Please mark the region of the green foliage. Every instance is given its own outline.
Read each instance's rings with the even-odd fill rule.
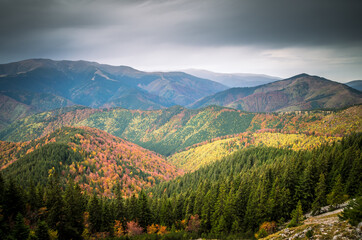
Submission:
[[[326,188],[327,186],[325,180],[325,176],[322,172],[320,175],[320,177],[318,183],[315,189],[315,192],[316,196],[312,205],[312,214],[315,215],[319,214],[322,207],[326,205],[327,203],[326,194],[327,190]]]
[[[311,151],[297,151],[264,147],[242,149],[219,161],[167,182],[163,182],[154,187],[124,199],[120,192],[122,181],[113,188],[111,198],[104,197],[94,190],[92,196],[82,191],[71,178],[67,179],[62,175],[57,175],[55,168],[48,172],[48,177],[45,185],[19,187],[18,181],[13,181],[5,174],[5,181],[0,181],[0,192],[3,187],[3,205],[4,217],[0,222],[0,230],[6,233],[5,239],[14,232],[14,216],[22,214],[23,223],[30,224],[36,230],[41,221],[45,221],[49,228],[49,233],[57,233],[59,239],[104,238],[111,238],[116,225],[121,239],[134,235],[133,239],[170,239],[175,238],[186,239],[203,237],[210,238],[233,238],[250,237],[263,226],[269,235],[275,227],[275,222],[280,219],[291,220],[291,225],[297,225],[302,222],[303,211],[312,210],[312,205],[302,206],[304,201],[318,202],[324,197],[317,195],[325,190],[325,195],[335,196],[338,189],[353,197],[358,196],[355,192],[346,187],[351,180],[350,175],[355,173],[354,167],[359,167],[353,161],[360,161],[359,157],[341,161],[343,156],[359,156],[362,143],[362,134],[356,134],[331,145],[324,145]],[[152,223],[164,226],[162,234],[153,234],[149,236],[144,233]],[[361,210],[353,205],[352,212],[346,211],[345,217],[352,220]],[[32,199],[28,194],[44,196],[44,200],[35,205],[35,199],[43,199],[36,196]],[[73,138],[73,144],[85,142],[82,138]],[[20,220],[18,222],[19,229],[25,229]],[[105,145],[106,141],[102,138],[97,140]],[[165,233],[172,229],[179,232]],[[308,193],[308,199],[302,192]],[[128,236],[121,236],[126,234],[129,229]],[[257,235],[264,235],[262,231]]]
[[[333,186],[332,192],[327,195],[327,201],[330,206],[331,204],[331,208],[333,209],[338,208],[339,205],[343,203],[347,200],[348,196],[345,196],[343,188],[342,179],[341,174],[338,174],[338,175]]]
[[[362,197],[359,197],[354,200],[351,200],[347,206],[343,211],[339,217],[341,220],[348,220],[351,225],[356,226],[362,221]]]
[[[50,169],[54,168],[59,175],[62,171],[67,169],[67,165],[69,165],[75,162],[80,162],[84,159],[80,154],[71,150],[69,146],[65,144],[61,143],[50,143],[46,145],[37,149],[21,158],[2,171],[5,176],[16,176],[25,185],[35,180],[37,183],[44,184],[47,182],[49,168]]]
[[[298,203],[296,209],[294,209],[291,215],[292,218],[289,224],[288,223],[288,227],[294,227],[300,225],[303,221],[303,216],[302,205],[301,201],[298,201]]]
[[[362,125],[361,106],[357,106],[336,112],[328,111],[318,111],[282,114],[261,114],[247,113],[231,109],[213,106],[196,110],[187,109],[177,106],[155,111],[136,111],[117,108],[111,109],[92,109],[76,107],[62,111],[60,110],[36,114],[19,120],[0,131],[0,139],[14,141],[32,140],[38,137],[46,135],[63,126],[86,126],[98,128],[116,136],[124,138],[144,147],[164,155],[169,155],[193,145],[219,137],[241,133],[247,131],[254,132],[267,129],[286,133],[304,133],[317,136],[324,135],[341,136],[355,132],[362,131]]]
[[[50,240],[50,237],[48,231],[48,226],[45,221],[40,221],[37,226],[37,227],[35,231],[36,238],[39,240]]]
[[[13,230],[13,235],[14,239],[18,239],[21,240],[26,239],[29,237],[30,231],[29,227],[24,223],[24,218],[22,214],[18,213],[16,216],[15,220],[15,224]]]

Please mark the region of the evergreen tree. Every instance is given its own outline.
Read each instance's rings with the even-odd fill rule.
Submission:
[[[96,193],[94,193],[90,200],[88,208],[89,216],[90,231],[93,233],[98,232],[100,232],[102,227],[102,207],[100,201],[97,196]]]
[[[41,222],[38,222],[37,227],[35,231],[35,234],[38,240],[50,240],[50,237],[48,232],[48,228],[47,224],[43,221],[39,221]]]
[[[330,204],[332,209],[336,208],[346,200],[346,198],[344,194],[342,180],[341,174],[340,173],[337,177],[331,193],[329,195],[328,193],[327,200],[328,204]]]
[[[102,224],[102,231],[107,232],[111,232],[109,233],[113,234],[113,229],[114,219],[113,219],[110,207],[110,205],[106,199],[103,202],[103,207]]]
[[[343,220],[348,220],[351,225],[356,226],[361,222],[362,222],[362,197],[359,197],[354,200],[351,200],[347,206],[343,211],[341,215],[339,215],[340,219]]]
[[[292,215],[291,213],[292,218],[289,224],[288,223],[288,227],[292,227],[300,225],[303,221],[303,213],[301,200],[300,202],[299,200],[297,206],[295,210],[293,210]]]
[[[17,186],[13,180],[10,180],[5,189],[3,199],[4,203],[3,204],[3,210],[5,219],[15,219],[18,213],[19,213],[23,214],[25,209],[25,204],[23,195],[20,188]]]
[[[85,205],[82,193],[79,185],[74,185],[73,179],[70,179],[65,191],[64,196],[64,219],[65,225],[64,227],[65,235],[64,237],[68,239],[74,239],[74,240],[83,238],[81,236],[84,228],[83,223],[83,214],[85,210]]]
[[[63,208],[64,204],[63,201],[61,188],[59,183],[59,179],[57,174],[54,169],[53,169],[49,171],[48,184],[46,188],[45,199],[45,204],[47,208],[47,222],[50,228],[55,229],[59,231],[61,229],[59,229],[62,225],[61,223],[63,219]]]
[[[315,215],[319,214],[321,210],[322,207],[326,205],[327,201],[326,200],[326,188],[325,177],[323,173],[321,173],[320,176],[319,181],[315,189],[316,197],[313,202],[312,207],[312,214]]]
[[[30,231],[29,227],[24,223],[24,219],[22,214],[20,213],[18,213],[15,219],[15,223],[13,231],[13,236],[15,239],[22,240],[26,239],[29,237]]]
[[[140,216],[139,223],[142,228],[146,229],[146,227],[152,223],[152,216],[148,201],[148,198],[145,192],[143,191],[142,190],[139,196],[139,206]]]
[[[122,194],[120,190],[120,186],[118,182],[117,184],[115,193],[114,210],[114,216],[116,220],[120,220],[125,227],[125,219],[126,215],[124,203],[124,198],[123,200]]]

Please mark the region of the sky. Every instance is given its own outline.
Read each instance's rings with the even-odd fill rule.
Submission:
[[[362,0],[357,0],[0,0],[0,64],[34,58],[48,58],[56,60],[85,60],[114,65],[125,65],[146,71],[167,71],[194,68],[226,73],[251,73],[266,74],[284,78],[303,73],[322,76],[335,81],[345,82],[362,78]]]

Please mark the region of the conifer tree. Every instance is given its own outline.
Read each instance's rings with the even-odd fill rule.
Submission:
[[[125,224],[125,219],[126,215],[125,211],[124,200],[122,196],[122,194],[120,190],[120,186],[118,182],[117,184],[115,193],[114,210],[115,219],[121,221],[124,226]]]
[[[18,213],[15,219],[15,225],[13,231],[13,237],[16,239],[23,240],[28,238],[30,233],[30,230],[28,226],[24,223],[24,219],[22,214],[20,213]]]
[[[37,225],[37,227],[35,231],[35,234],[37,238],[37,240],[50,240],[50,237],[48,232],[48,228],[47,224],[43,221],[39,221]]]
[[[101,231],[106,232],[110,232],[112,235],[113,233],[113,226],[114,220],[112,216],[111,210],[109,204],[106,200],[106,199],[103,201],[102,220],[102,224]]]
[[[147,229],[145,228],[149,225],[151,225],[152,219],[152,214],[149,205],[148,198],[145,192],[142,190],[139,196],[139,204],[140,216],[139,223],[142,228]]]
[[[289,224],[288,223],[288,227],[292,227],[300,225],[303,221],[303,214],[302,205],[301,201],[298,201],[298,203],[296,209],[292,211],[292,215],[291,213],[292,218]]]
[[[316,196],[312,205],[312,214],[315,215],[319,214],[322,207],[326,205],[327,201],[326,200],[326,188],[325,177],[323,173],[321,173],[320,176],[319,181],[317,185],[315,190]]]
[[[89,213],[89,219],[90,227],[90,231],[94,233],[94,232],[98,232],[101,230],[102,224],[102,207],[100,201],[97,196],[96,193],[94,193],[90,200],[88,209]]]
[[[332,206],[331,207],[332,209],[336,208],[346,200],[346,198],[344,194],[342,180],[341,174],[340,173],[337,177],[331,193],[329,195],[328,193],[327,200],[328,204]]]
[[[84,229],[83,222],[83,214],[85,209],[85,205],[82,193],[79,185],[74,185],[73,179],[70,179],[65,191],[64,196],[64,211],[65,231],[68,239],[81,239],[81,235]]]
[[[18,186],[17,186],[13,180],[10,180],[6,187],[5,188],[3,199],[4,203],[3,204],[4,217],[7,219],[15,219],[18,213],[19,213],[23,214],[24,212],[25,207],[24,198],[22,193]]]

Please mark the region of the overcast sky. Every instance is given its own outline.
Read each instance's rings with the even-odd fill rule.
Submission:
[[[0,64],[32,58],[49,58],[57,60],[87,60],[114,65],[126,65],[146,71],[161,70],[165,71],[192,68],[199,68],[217,72],[246,73],[260,73],[283,77],[289,77],[303,72],[343,82],[362,78],[362,0],[356,0],[148,0],[0,0]]]

